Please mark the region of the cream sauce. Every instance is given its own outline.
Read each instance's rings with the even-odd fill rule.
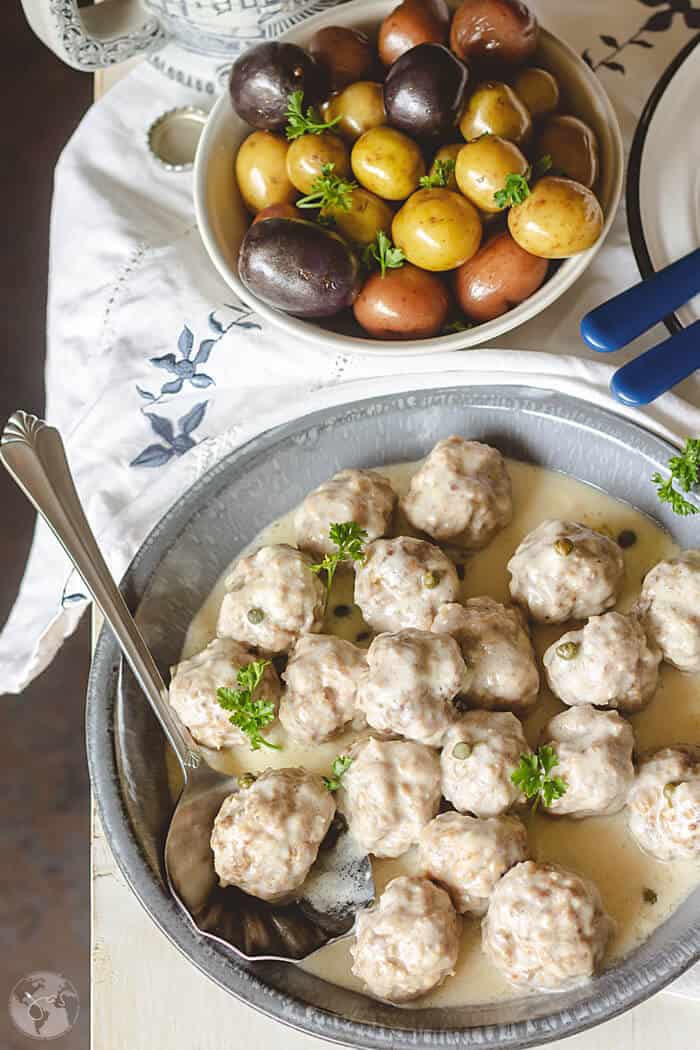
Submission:
[[[596,881],[606,909],[616,922],[616,932],[607,956],[607,964],[638,946],[681,902],[700,880],[700,864],[689,862],[662,863],[642,853],[627,833],[624,811],[613,816],[575,820],[538,814],[526,817],[532,857],[539,861],[554,861]],[[495,537],[487,549],[471,555],[447,549],[448,554],[464,566],[463,598],[486,594],[502,602],[508,601],[507,560],[523,537],[547,517],[574,520],[617,537],[625,529],[636,533],[636,543],[624,550],[626,581],[616,609],[628,612],[639,592],[642,578],[655,563],[678,552],[669,535],[630,506],[569,477],[529,464],[508,460],[515,512],[512,523]],[[662,663],[660,686],[648,708],[630,718],[640,751],[678,743],[700,744],[700,676],[688,676]],[[457,974],[416,1004],[424,1007],[473,1004],[518,996],[481,953],[479,919],[466,919]],[[349,732],[328,743],[309,748],[290,742],[279,724],[266,734],[284,750],[206,752],[211,765],[232,773],[269,767],[301,765],[313,771],[327,772],[336,755],[345,751],[356,734]],[[370,634],[352,600],[354,575],[348,571],[337,573],[323,630],[367,646]],[[361,990],[361,984],[350,973],[349,938],[319,951],[303,964],[306,970],[341,986]],[[201,650],[213,638],[227,569],[192,622],[183,647],[183,659]],[[530,745],[536,746],[542,726],[563,707],[543,684],[537,706],[523,724]],[[417,871],[415,850],[395,860],[372,861],[378,894],[395,875]],[[294,541],[291,513],[266,528],[251,546]],[[532,639],[540,659],[546,648],[568,629],[568,625],[534,627]],[[419,464],[411,463],[381,468],[401,496]],[[416,534],[399,514],[393,533],[407,535]],[[337,606],[351,607],[350,615],[334,616]],[[177,790],[179,773],[172,763],[173,790]],[[657,895],[654,904],[644,899],[645,888]]]

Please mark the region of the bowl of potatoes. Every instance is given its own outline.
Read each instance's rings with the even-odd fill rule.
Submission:
[[[617,119],[598,78],[569,46],[546,30],[520,0],[427,0],[358,0],[312,17],[278,40],[249,49],[233,65],[228,91],[216,102],[200,141],[195,162],[194,198],[198,226],[207,252],[221,276],[259,315],[291,335],[318,343],[334,353],[429,353],[481,345],[540,313],[578,280],[600,248],[614,218],[622,189],[623,147]]]

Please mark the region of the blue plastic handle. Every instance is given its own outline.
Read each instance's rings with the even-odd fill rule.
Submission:
[[[626,404],[636,405],[649,403],[693,373],[696,369],[700,369],[700,320],[643,353],[617,370],[611,380],[610,388],[616,398]]]
[[[700,291],[700,248],[607,301],[585,315],[581,323],[581,334],[586,343],[600,352],[608,352],[620,349],[680,306],[687,302]]]

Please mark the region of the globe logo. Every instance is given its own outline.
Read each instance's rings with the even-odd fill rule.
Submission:
[[[49,1040],[59,1038],[71,1030],[78,1018],[80,1005],[77,991],[71,982],[61,975],[47,971],[38,971],[22,977],[12,989],[9,1001],[9,1011],[12,1022],[22,1034],[38,1040]]]

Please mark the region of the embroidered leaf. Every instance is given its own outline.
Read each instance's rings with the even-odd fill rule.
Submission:
[[[159,444],[152,444],[142,451],[135,459],[131,461],[130,466],[134,467],[141,466],[157,467],[165,464],[174,454],[173,450]]]
[[[208,339],[201,342],[198,350],[193,362],[196,365],[202,364],[207,362],[212,349],[216,345],[216,340]]]
[[[683,15],[686,26],[691,29],[700,29],[700,9],[694,9],[692,10],[685,11]]]
[[[590,68],[593,68],[593,61],[589,51],[586,47],[582,53],[582,58]]]
[[[612,48],[619,48],[619,44],[615,37],[608,34],[601,34],[600,38],[603,43]]]
[[[647,31],[658,32],[667,30],[671,26],[673,15],[673,11],[669,10],[660,11],[650,17],[642,27],[640,31]]]
[[[648,49],[652,49],[654,45],[651,43],[643,39],[630,39],[628,43]]]
[[[605,61],[601,63],[605,68],[625,74],[625,67],[620,63],[613,61]]]
[[[194,344],[194,336],[190,329],[185,324],[178,340],[178,347],[180,351],[185,358],[189,358],[192,349]]]
[[[176,378],[163,385],[161,389],[161,395],[166,394],[175,394],[181,391],[183,384],[183,378]]]
[[[224,334],[225,330],[224,326],[218,321],[214,315],[213,310],[208,316],[208,322],[210,329],[219,335]]]
[[[215,381],[209,376],[203,373],[192,375],[190,381],[193,386],[199,388],[205,388],[214,384]]]
[[[151,402],[156,400],[155,395],[143,389],[136,385],[136,389],[139,395],[145,400]]]
[[[197,444],[189,434],[184,433],[176,436],[172,446],[175,453],[180,456],[185,454]]]
[[[154,357],[150,359],[150,363],[156,367],[171,371],[173,370],[176,364],[176,358],[174,354],[170,353],[159,357]]]
[[[184,416],[178,420],[179,426],[183,433],[189,435],[201,424],[207,409],[208,402],[204,401],[197,404]]]
[[[247,321],[235,321],[234,325],[245,330],[262,330],[262,327],[259,323]]]
[[[174,433],[172,423],[167,418],[151,413],[144,413],[150,422],[152,428],[156,434],[165,440],[168,444],[172,444]]]
[[[66,607],[84,601],[88,600],[87,596],[81,593],[77,592],[75,593],[67,594],[62,597],[61,602],[62,607]]]

